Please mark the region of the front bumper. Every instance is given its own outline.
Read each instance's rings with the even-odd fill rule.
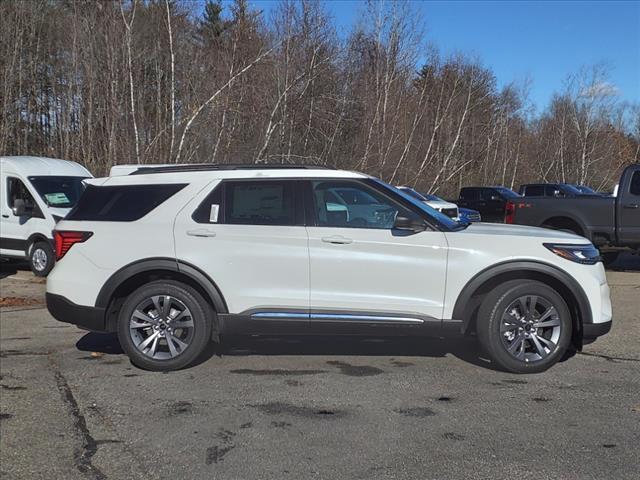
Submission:
[[[587,340],[591,340],[604,335],[610,331],[612,325],[612,321],[610,319],[609,321],[600,323],[590,324],[583,324],[583,339]]]
[[[74,324],[84,329],[101,332],[106,331],[105,320],[105,309],[101,308],[78,305],[72,302],[63,296],[50,293],[46,293],[46,302],[49,313],[57,320],[62,322]]]

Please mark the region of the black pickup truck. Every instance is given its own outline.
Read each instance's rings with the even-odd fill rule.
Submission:
[[[505,214],[505,223],[509,223],[543,227],[574,232],[591,240],[601,251],[605,263],[613,262],[621,250],[630,249],[640,253],[640,164],[636,163],[626,168],[621,176],[616,197],[581,196],[560,198],[526,197],[511,200],[507,204]]]

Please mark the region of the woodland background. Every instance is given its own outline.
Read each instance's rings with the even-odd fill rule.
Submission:
[[[527,181],[562,181],[611,190],[623,165],[640,161],[640,107],[620,102],[603,65],[587,66],[564,80],[564,86],[542,110],[533,107],[527,97],[528,82],[499,87],[493,72],[478,59],[464,54],[444,56],[429,41],[418,15],[406,1],[364,3],[362,16],[351,32],[338,32],[320,0],[285,1],[268,17],[242,0],[235,1],[226,11],[215,0],[197,3],[172,0],[105,1],[5,0],[0,3],[0,154],[42,155],[74,160],[86,165],[95,175],[103,175],[113,164],[186,162],[318,164],[365,171],[394,184],[406,184],[451,198],[462,185],[501,184],[511,187]]]

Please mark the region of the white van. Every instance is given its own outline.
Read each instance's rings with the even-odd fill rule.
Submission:
[[[84,189],[83,179],[93,177],[87,169],[75,162],[41,157],[21,156],[1,156],[0,161],[0,256],[4,259],[25,259],[29,261],[32,270],[36,276],[46,276],[54,266],[55,261],[52,234],[55,224],[67,214],[75,205]]]

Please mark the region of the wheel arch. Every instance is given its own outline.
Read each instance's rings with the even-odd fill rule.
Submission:
[[[118,313],[121,305],[129,294],[141,285],[157,279],[170,279],[180,281],[196,289],[213,308],[216,313],[228,313],[227,304],[219,288],[208,275],[198,268],[188,263],[169,258],[150,258],[131,263],[123,267],[112,275],[105,283],[98,294],[95,304],[96,307],[105,309],[105,326],[107,331],[115,331]]]
[[[570,216],[559,214],[548,218],[542,222],[540,226],[543,228],[564,229],[568,229],[581,236],[586,236],[591,234],[580,220]]]
[[[573,330],[573,344],[580,349],[582,345],[582,324],[587,323],[592,323],[592,311],[587,297],[584,291],[577,281],[565,272],[554,266],[542,262],[530,261],[509,261],[490,267],[476,274],[463,288],[456,301],[452,317],[463,322],[462,333],[466,334],[473,328],[479,307],[485,295],[496,286],[508,280],[537,280],[550,286],[557,290],[568,304],[572,316]]]
[[[47,237],[46,235],[40,232],[33,233],[27,238],[25,246],[25,254],[28,259],[31,246],[40,241],[45,242],[51,246],[55,251],[55,246],[52,239]]]

